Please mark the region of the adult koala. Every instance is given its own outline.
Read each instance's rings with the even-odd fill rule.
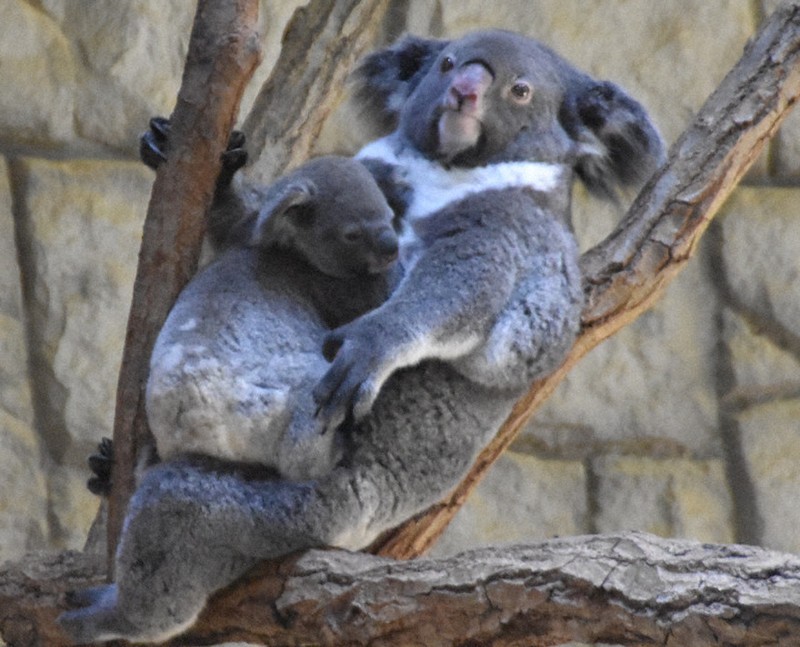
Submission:
[[[360,73],[370,108],[396,129],[388,138],[369,146],[363,154],[393,203],[403,210],[407,228],[401,252],[408,273],[385,305],[330,334],[325,352],[336,360],[316,390],[323,430],[342,422],[351,429],[351,449],[331,474],[306,482],[256,480],[237,472],[236,466],[186,457],[165,462],[148,471],[132,499],[117,556],[115,584],[84,592],[78,601],[91,606],[62,615],[62,624],[78,642],[119,638],[158,642],[192,625],[211,592],[230,583],[258,561],[312,546],[365,547],[379,534],[439,500],[458,483],[531,380],[557,368],[572,343],[578,327],[582,298],[576,246],[568,227],[571,185],[575,173],[597,192],[610,193],[617,185],[635,184],[658,164],[663,155],[662,143],[642,108],[614,85],[593,80],[538,43],[505,31],[481,31],[450,42],[409,38],[368,58]]]

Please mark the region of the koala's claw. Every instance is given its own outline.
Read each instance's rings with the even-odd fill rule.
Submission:
[[[155,170],[168,158],[170,147],[171,125],[169,118],[159,117],[152,117],[149,122],[149,128],[140,137],[139,152],[140,158],[144,164]],[[235,173],[244,166],[248,158],[246,147],[246,138],[243,132],[234,129],[230,135],[226,149],[221,156],[222,167],[218,181],[218,185],[226,185],[230,183]]]
[[[90,492],[98,496],[106,497],[111,493],[113,464],[113,443],[111,439],[107,438],[103,438],[99,444],[96,453],[89,456],[87,461],[90,469],[94,476],[90,477],[87,482],[87,487]]]
[[[149,129],[140,136],[139,154],[142,162],[149,167],[155,170],[166,160],[169,148],[169,137],[171,129],[171,125],[168,119],[161,117],[152,117],[149,122]]]
[[[229,184],[236,172],[246,164],[248,158],[248,154],[246,148],[246,138],[243,132],[234,129],[231,134],[226,149],[221,155],[221,160],[222,166],[218,180],[218,186],[223,186]]]
[[[317,422],[317,431],[322,434],[336,429],[347,420],[360,421],[371,409],[375,398],[374,377],[375,359],[369,351],[345,340],[345,334],[334,331],[327,336],[324,343],[323,352],[327,359],[333,359],[332,365],[317,385],[312,394],[317,407],[315,415]]]

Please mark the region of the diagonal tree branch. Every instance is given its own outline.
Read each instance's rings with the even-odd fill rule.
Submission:
[[[258,0],[199,0],[182,83],[172,121],[171,150],[169,158],[158,170],[147,212],[118,385],[114,426],[114,478],[109,504],[108,542],[111,564],[127,502],[134,488],[134,469],[140,449],[152,443],[144,407],[144,388],[149,370],[149,359],[155,339],[177,295],[196,270],[205,227],[204,215],[210,206],[217,177],[221,168],[220,155],[224,151],[237,114],[241,96],[259,60],[259,47],[254,28],[258,14]]]

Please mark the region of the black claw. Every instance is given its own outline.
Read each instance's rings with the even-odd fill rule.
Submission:
[[[171,131],[171,124],[169,118],[159,117],[152,117],[149,122],[149,128],[160,141],[167,141]]]
[[[160,139],[152,130],[147,130],[140,137],[139,155],[142,162],[149,167],[155,170],[167,159],[166,154],[168,151],[168,141],[164,139]]]
[[[103,438],[98,446],[97,453],[90,455],[87,461],[90,469],[94,476],[90,477],[87,482],[87,487],[90,492],[98,496],[107,497],[110,493],[112,485],[113,459],[113,443],[111,439],[107,438]]]
[[[169,119],[162,117],[152,117],[149,122],[149,129],[140,136],[139,152],[140,158],[144,164],[155,170],[168,159],[170,147],[171,124]],[[227,186],[231,181],[235,173],[244,166],[248,158],[247,152],[245,148],[246,138],[243,132],[235,130],[230,135],[226,150],[221,156],[222,168],[218,181],[218,187]]]
[[[245,134],[241,131],[237,130],[233,130],[230,136],[227,147],[228,150],[237,149],[243,149],[246,144],[246,139]]]
[[[229,149],[222,153],[221,159],[222,165],[217,182],[217,189],[225,187],[230,184],[236,172],[245,165],[248,158],[247,150],[242,149]]]

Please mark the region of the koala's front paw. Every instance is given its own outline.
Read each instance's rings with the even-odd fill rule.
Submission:
[[[141,135],[139,149],[140,159],[149,167],[155,170],[168,159],[170,147],[171,124],[169,119],[162,117],[154,117],[150,119],[148,130]],[[237,171],[246,163],[248,156],[245,146],[246,140],[244,133],[235,129],[230,135],[226,149],[221,156],[222,165],[217,183],[218,187],[228,185]]]
[[[334,430],[349,418],[357,422],[369,413],[376,398],[383,380],[380,376],[386,372],[381,343],[367,335],[350,334],[351,326],[344,326],[327,335],[322,352],[328,360],[333,359],[332,365],[313,391],[314,400],[317,405],[317,429],[321,433]]]
[[[169,137],[171,129],[171,125],[169,119],[162,117],[152,117],[149,122],[149,129],[140,135],[139,146],[139,153],[141,161],[150,168],[156,170],[167,158],[169,147]]]
[[[90,492],[98,496],[106,497],[110,495],[112,484],[113,452],[113,443],[111,439],[107,438],[103,438],[99,444],[97,449],[97,453],[90,455],[87,461],[90,469],[94,476],[90,477],[87,482],[87,487]]]

